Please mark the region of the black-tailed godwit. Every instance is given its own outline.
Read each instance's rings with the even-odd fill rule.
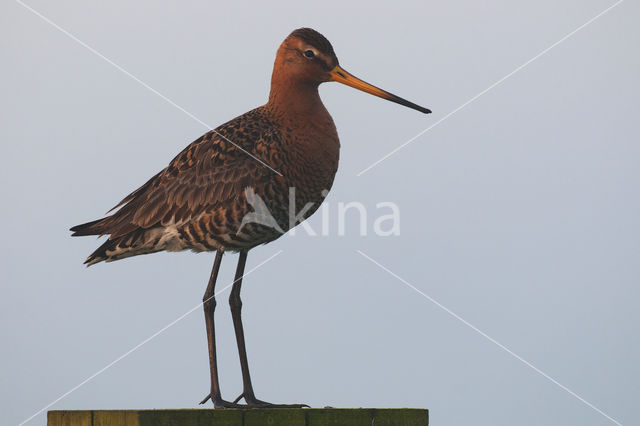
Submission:
[[[216,251],[215,260],[203,301],[208,342],[211,383],[210,393],[201,403],[211,399],[216,408],[243,407],[303,407],[305,404],[271,404],[255,398],[249,371],[241,315],[240,290],[248,251],[255,246],[273,241],[296,224],[290,213],[311,205],[301,216],[305,220],[319,207],[327,191],[331,188],[338,166],[340,144],[335,125],[318,94],[318,85],[324,82],[335,81],[425,113],[430,111],[358,79],[341,68],[330,42],[318,32],[308,28],[301,28],[292,32],[280,45],[275,59],[268,102],[208,132],[185,148],[167,166],[114,207],[116,212],[104,218],[70,228],[74,236],[95,235],[109,235],[108,239],[84,261],[89,265],[104,261],[108,262],[132,256],[162,251]],[[214,323],[214,288],[223,253],[228,251],[239,252],[239,260],[229,301],[239,352],[243,382],[243,393],[233,402],[222,399],[217,370]],[[295,208],[289,208],[290,195],[295,191]],[[247,404],[237,404],[242,397]]]

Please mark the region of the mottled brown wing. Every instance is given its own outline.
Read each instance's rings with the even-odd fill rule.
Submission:
[[[259,188],[276,176],[274,172],[236,146],[228,142],[214,132],[209,132],[186,148],[163,170],[138,189],[129,195],[116,206],[121,208],[109,218],[111,222],[108,233],[115,238],[139,228],[150,228],[157,225],[182,224],[198,218],[202,214],[223,205],[237,201],[247,187]]]

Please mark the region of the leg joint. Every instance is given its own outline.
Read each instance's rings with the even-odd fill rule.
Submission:
[[[203,298],[203,304],[205,308],[215,309],[215,308],[217,304],[215,297],[216,296],[210,296],[206,294],[205,295]]]
[[[232,292],[229,298],[229,304],[232,310],[233,309],[241,309],[243,304],[239,294],[235,293],[237,292]]]

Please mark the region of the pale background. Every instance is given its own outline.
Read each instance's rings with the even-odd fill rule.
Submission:
[[[315,407],[429,407],[433,425],[602,425],[615,424],[357,253],[359,249],[624,425],[639,424],[640,356],[638,300],[640,271],[639,127],[639,4],[627,0],[361,177],[356,174],[611,5],[614,1],[546,1],[310,2],[264,2],[253,5],[222,2],[28,1],[29,5],[214,127],[266,101],[275,48],[292,29],[308,25],[328,36],[346,70],[435,111],[427,116],[336,84],[322,85],[321,94],[338,127],[342,142],[341,167],[327,202],[335,216],[338,202],[361,201],[374,215],[376,202],[393,201],[402,209],[400,237],[360,237],[354,214],[344,238],[333,232],[328,237],[290,236],[250,252],[248,270],[282,249],[283,253],[245,279],[243,298],[249,360],[258,397],[273,402],[305,402]],[[68,227],[98,217],[169,162],[174,155],[207,129],[14,1],[0,5],[2,209],[0,328],[0,425],[20,423],[200,302],[214,255],[156,254],[86,269],[81,262],[100,243],[93,238],[70,239]],[[195,407],[209,389],[204,318],[199,309],[51,407],[55,409]],[[242,388],[226,293],[220,297],[217,326],[223,395],[232,400]],[[225,257],[218,288],[231,281],[237,256]],[[45,424],[44,412],[28,424]],[[310,224],[318,229],[321,217],[313,217]]]

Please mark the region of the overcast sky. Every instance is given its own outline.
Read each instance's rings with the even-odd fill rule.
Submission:
[[[272,402],[307,403],[314,407],[428,407],[433,425],[586,425],[639,424],[640,360],[639,320],[640,236],[639,20],[638,2],[624,1],[493,88],[495,83],[615,3],[611,0],[397,2],[265,2],[251,6],[237,2],[106,2],[27,0],[27,4],[106,58],[101,58],[14,0],[0,5],[0,114],[3,242],[1,246],[0,347],[0,424],[19,424],[199,304],[205,289],[214,254],[162,253],[84,268],[83,259],[101,243],[93,237],[70,238],[68,227],[97,218],[166,165],[172,157],[208,128],[114,66],[116,64],[211,127],[216,126],[266,101],[275,51],[288,32],[303,25],[317,29],[331,41],[343,67],[363,79],[433,110],[428,116],[334,83],[321,86],[321,95],[338,128],[342,144],[340,169],[328,199],[329,235],[312,237],[303,231],[250,251],[243,291],[245,328],[250,365],[257,397]],[[50,409],[193,408],[208,393],[209,381],[204,320],[200,307],[53,405]],[[226,292],[219,297],[216,325],[223,396],[232,400],[241,390],[241,378]],[[400,235],[383,237],[371,234],[380,202],[394,202],[400,209]],[[356,214],[348,216],[345,237],[337,234],[338,203],[357,201],[367,207],[369,236],[361,237]],[[218,289],[231,283],[237,255],[224,256]],[[358,177],[363,170],[455,110],[447,119]],[[318,230],[323,222],[319,212],[309,223]],[[44,411],[27,424],[45,424]]]

